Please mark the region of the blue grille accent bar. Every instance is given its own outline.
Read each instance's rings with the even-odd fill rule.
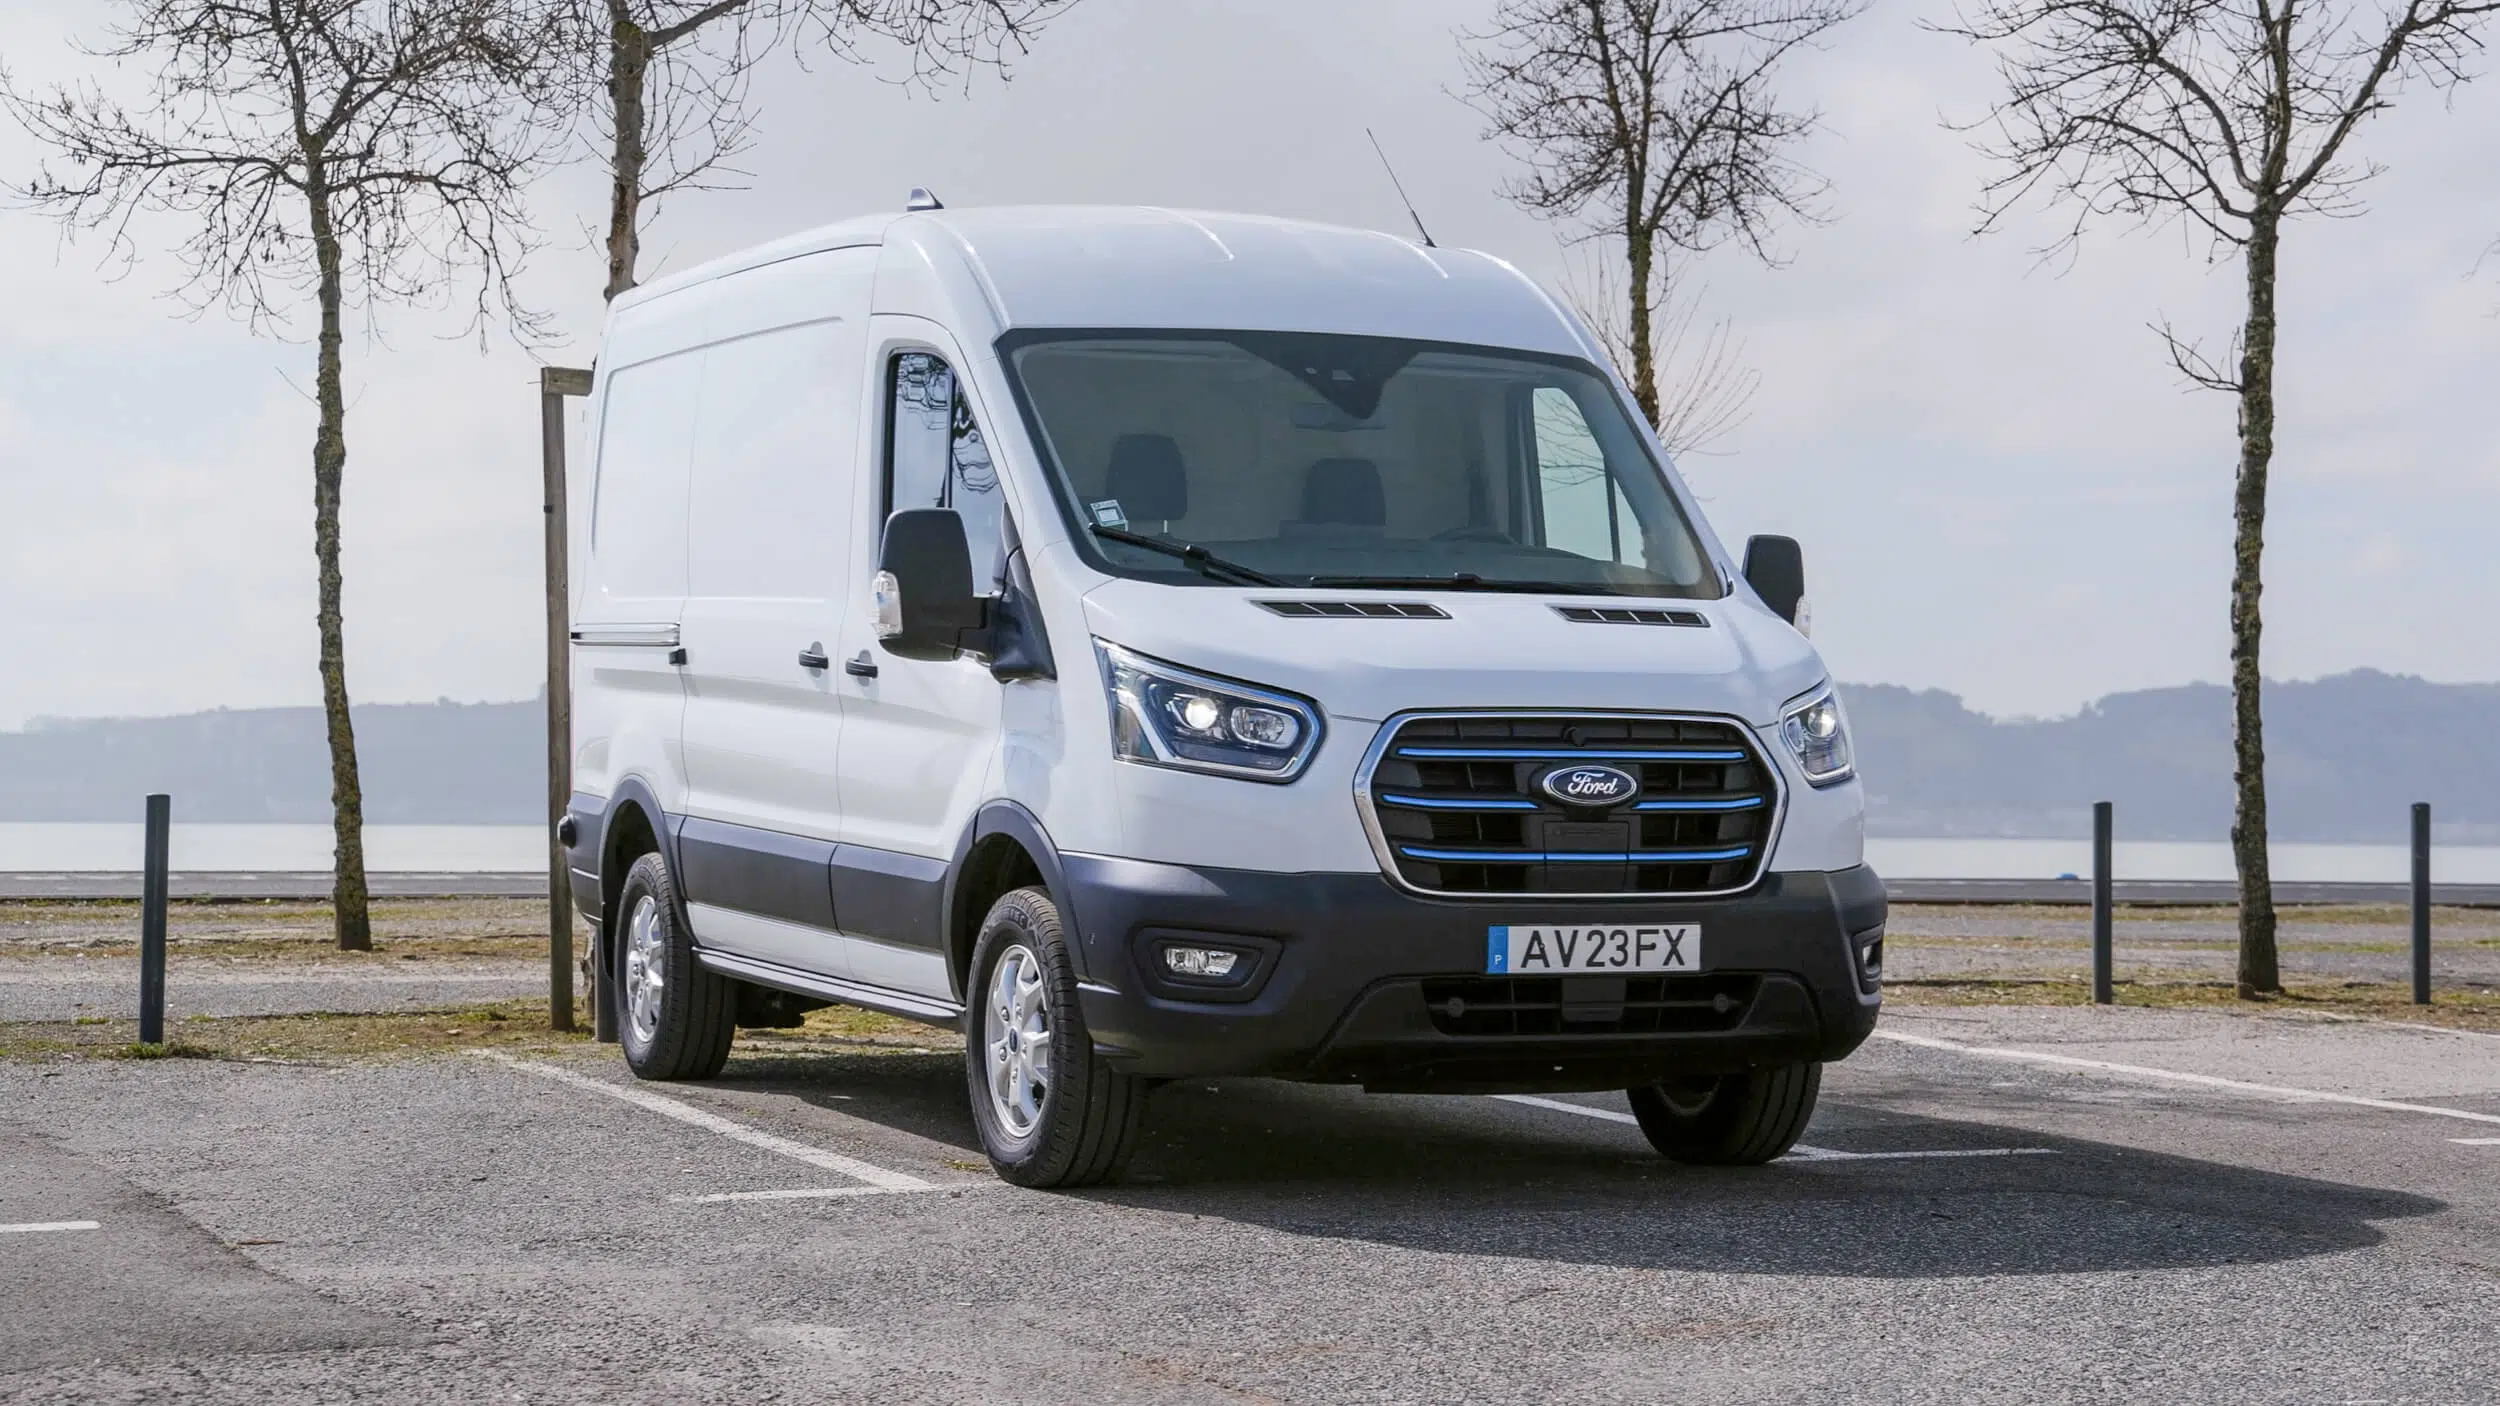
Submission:
[[[1525,760],[1592,761],[1732,762],[1747,760],[1747,753],[1734,749],[1623,750],[1399,746],[1393,754],[1401,758],[1420,760],[1479,760],[1492,761]]]
[[[1535,811],[1541,809],[1535,801],[1522,799],[1494,798],[1471,799],[1459,798],[1432,798],[1383,793],[1378,799],[1381,804],[1415,809],[1482,812],[1505,811]]]
[[[1638,863],[1713,863],[1744,858],[1752,852],[1749,846],[1730,849],[1614,852],[1557,852],[1458,850],[1399,845],[1399,853],[1405,857],[1439,863],[1525,864],[1587,862]]]
[[[1642,801],[1632,806],[1633,810],[1643,812],[1728,812],[1755,809],[1764,805],[1763,797],[1747,796],[1730,799],[1667,799]]]

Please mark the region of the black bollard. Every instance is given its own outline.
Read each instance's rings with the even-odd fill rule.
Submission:
[[[2092,969],[2092,999],[2097,1005],[2114,1003],[2113,858],[2113,803],[2102,801],[2093,806]]]
[[[2430,877],[2431,809],[2428,803],[2415,803],[2411,809],[2411,931],[2412,1001],[2417,1005],[2431,1004],[2431,882]]]
[[[170,796],[154,793],[146,798],[142,913],[139,1041],[150,1045],[163,1043],[167,921]]]

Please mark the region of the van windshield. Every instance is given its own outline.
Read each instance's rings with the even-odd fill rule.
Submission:
[[[1114,574],[1196,584],[1476,589],[1712,598],[1722,593],[1692,530],[1606,379],[1579,362],[1485,348],[1325,333],[1161,332],[1014,333],[1001,344],[1016,393],[1089,558]]]

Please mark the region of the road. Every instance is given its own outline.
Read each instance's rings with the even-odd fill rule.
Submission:
[[[1167,1402],[2144,1401],[2484,1401],[2500,1382],[2500,1038],[2401,1026],[2198,1011],[1959,1008],[1888,1012],[1882,1038],[1830,1075],[1808,1154],[1756,1171],[1690,1171],[1656,1160],[1611,1095],[1538,1100],[1400,1097],[1249,1081],[1167,1086],[1127,1184],[1074,1195],[1005,1189],[976,1161],[954,1055],[743,1052],[718,1082],[634,1085],[606,1049],[315,1066],[189,1061],[0,1064],[0,1224],[97,1226],[0,1233],[0,1401],[62,1401]]]

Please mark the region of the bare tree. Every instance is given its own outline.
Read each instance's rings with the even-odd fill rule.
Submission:
[[[576,23],[605,37],[588,47],[604,59],[586,78],[605,98],[604,123],[611,181],[605,295],[610,300],[636,285],[641,231],[650,212],[668,192],[706,186],[739,175],[727,163],[744,147],[753,130],[748,85],[756,64],[787,40],[850,62],[865,58],[864,45],[895,44],[910,54],[909,82],[928,83],[983,67],[1000,69],[1023,52],[1044,22],[1076,0],[577,0]]]
[[[263,332],[293,328],[309,300],[317,317],[313,471],[319,668],[333,779],[335,939],[343,950],[371,947],[358,773],[344,660],[339,513],[347,446],[341,358],[345,310],[390,302],[451,303],[466,286],[475,329],[497,317],[520,329],[534,324],[514,298],[510,275],[530,244],[521,184],[546,140],[534,106],[549,38],[540,21],[495,0],[135,0],[99,55],[148,72],[146,96],[129,107],[92,82],[26,94],[0,74],[0,105],[53,153],[14,194],[78,232],[101,232],[124,264],[136,253],[132,223],[145,214],[175,215],[190,224],[176,251],[187,273],[179,289],[196,312],[221,302]]]
[[[2358,187],[2380,168],[2352,157],[2349,140],[2364,120],[2387,109],[2409,84],[2441,90],[2462,82],[2481,45],[2478,29],[2500,0],[2391,0],[2383,6],[2339,0],[1988,0],[1943,32],[1997,47],[2006,95],[1980,125],[1982,148],[2005,168],[1985,186],[1980,231],[1994,228],[2015,206],[2035,197],[2066,212],[2055,250],[2070,250],[2094,219],[2113,216],[2148,226],[2182,225],[2243,265],[2246,305],[2226,370],[2164,326],[2157,329],[2176,368],[2194,384],[2236,396],[2238,440],[2230,610],[2236,798],[2232,840],[2241,894],[2237,987],[2243,999],[2281,990],[2269,865],[2260,692],[2261,566],[2268,472],[2274,452],[2278,258],[2285,222],[2298,216],[2359,214]]]
[[[1532,212],[1561,219],[1595,214],[1588,234],[1618,241],[1624,265],[1621,318],[1593,308],[1609,342],[1629,356],[1624,368],[1640,408],[1655,428],[1705,423],[1715,416],[1685,403],[1671,416],[1661,402],[1658,312],[1673,252],[1698,255],[1732,241],[1769,263],[1779,262],[1770,240],[1782,219],[1817,220],[1826,182],[1797,162],[1794,149],[1819,121],[1814,110],[1781,107],[1770,80],[1780,62],[1860,11],[1863,0],[1501,0],[1488,29],[1463,33],[1470,100],[1491,122],[1489,134],[1511,146],[1530,167],[1527,176],[1505,184],[1504,196]]]
[[[1650,376],[1658,404],[1653,430],[1671,457],[1704,453],[1744,421],[1761,380],[1759,371],[1747,365],[1730,319],[1701,320],[1702,292],[1687,292],[1671,271],[1662,271],[1651,317]],[[1576,313],[1596,334],[1610,359],[1630,380],[1635,359],[1630,338],[1629,303],[1615,269],[1622,257],[1604,240],[1588,240],[1581,245],[1585,256],[1563,276],[1563,292]]]

